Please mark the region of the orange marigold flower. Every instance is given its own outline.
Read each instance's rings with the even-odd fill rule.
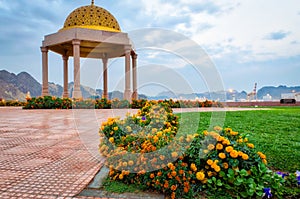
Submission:
[[[213,163],[213,162],[210,158],[208,161],[207,159],[207,164],[210,165],[214,164]]]
[[[169,163],[166,165],[170,168],[174,167],[173,163]]]
[[[150,175],[151,180],[152,179],[156,176],[152,173]]]
[[[196,173],[196,178],[201,181],[205,179],[205,174],[201,171]]]
[[[238,156],[238,152],[235,150],[233,150],[230,152],[230,156],[233,158],[237,158]]]
[[[218,150],[222,150],[223,149],[223,145],[219,143],[216,145],[216,149]]]
[[[159,171],[157,174],[157,176],[161,176],[162,174],[163,173]]]
[[[197,171],[197,168],[195,164],[193,162],[190,167],[192,170],[192,171],[196,172],[194,171]]]
[[[114,131],[117,131],[118,129],[117,125],[116,127],[113,128]]]
[[[171,174],[174,178],[177,174],[177,172],[176,171],[172,171]]]
[[[177,187],[176,185],[172,185],[171,188],[172,191],[174,191],[178,188]]]
[[[224,145],[230,145],[230,141],[228,139],[224,139],[222,143]]]
[[[234,136],[238,135],[238,132],[232,131],[231,130],[230,135]]]
[[[172,152],[171,155],[173,158],[177,158],[178,157],[178,153],[176,152]]]
[[[177,193],[173,192],[171,194],[171,199],[175,199],[176,198],[176,194]]]
[[[225,159],[226,158],[226,154],[224,153],[219,153],[219,155],[218,155],[221,159]]]
[[[128,160],[128,165],[131,166],[135,163],[131,160],[129,162]]]
[[[249,158],[249,156],[248,155],[244,153],[242,156],[243,161],[244,160],[248,160]]]
[[[241,156],[244,154],[242,151],[238,151],[238,155]]]
[[[228,163],[224,162],[223,165],[224,169],[228,169],[229,166]]]
[[[122,165],[123,167],[127,167],[127,162],[123,162]]]
[[[250,143],[249,143],[246,145],[250,148],[254,148],[254,144]]]
[[[184,174],[184,170],[179,170],[179,174],[182,175]]]
[[[188,193],[189,192],[189,188],[188,187],[184,187],[184,193]]]
[[[227,150],[225,151],[229,153],[233,151],[233,147],[232,146],[228,146],[224,149]]]
[[[267,164],[267,160],[266,159],[262,159],[262,161],[266,166]]]
[[[206,147],[210,150],[212,150],[216,147],[212,144],[210,144]]]
[[[123,174],[120,174],[119,177],[120,181],[121,180],[124,178]]]

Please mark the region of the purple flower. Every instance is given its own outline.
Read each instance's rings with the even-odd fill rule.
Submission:
[[[299,186],[300,184],[300,171],[297,170],[295,174],[296,174],[296,178]]]
[[[271,188],[264,188],[263,190],[264,194],[263,197],[271,198],[272,196],[271,192]]]
[[[146,116],[142,116],[142,121],[145,121],[146,120]]]
[[[283,178],[286,178],[284,177],[289,175],[282,172],[278,171],[279,172],[275,172]]]

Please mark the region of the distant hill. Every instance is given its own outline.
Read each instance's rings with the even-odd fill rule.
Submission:
[[[30,92],[31,97],[37,97],[41,95],[42,88],[41,84],[30,75],[26,72],[22,72],[18,74],[11,73],[5,70],[0,70],[0,98],[7,100],[13,100],[17,99],[24,102],[27,92]],[[81,85],[81,89],[83,98],[91,98],[98,97],[102,96],[102,90],[98,89],[96,90],[86,86]],[[61,85],[53,83],[54,82],[49,82],[49,91],[50,95],[54,96],[61,97],[63,93],[63,88]],[[118,91],[114,91],[109,93],[109,99],[115,99],[113,98],[123,99],[123,93]],[[72,93],[74,84],[73,82],[69,82],[68,87],[70,98]],[[139,99],[140,98],[146,99],[148,97],[144,95],[139,95]]]
[[[290,87],[284,86],[282,85],[277,87],[271,86],[267,86],[262,88],[258,90],[257,95],[259,99],[261,99],[268,94],[272,96],[273,99],[279,99],[281,98],[281,94],[284,93],[300,92],[300,86]]]
[[[13,100],[17,99],[23,101],[24,101],[27,93],[28,91],[32,97],[36,97],[41,95],[42,87],[40,83],[36,80],[29,74],[26,72],[22,72],[18,74],[11,73],[5,70],[1,70],[0,73],[0,98],[8,100]],[[63,87],[57,84],[50,82],[49,83],[49,91],[50,95],[54,96],[61,97],[63,92]],[[96,95],[96,91],[88,87],[84,86],[81,85],[81,90],[84,98],[88,98],[92,96]],[[69,92],[71,95],[73,88],[73,84],[72,82],[68,85]]]

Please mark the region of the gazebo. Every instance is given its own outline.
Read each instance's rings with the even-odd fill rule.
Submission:
[[[80,88],[80,58],[89,58],[102,59],[103,69],[103,97],[108,99],[108,59],[120,57],[125,57],[125,84],[124,99],[129,100],[138,98],[137,89],[137,57],[127,33],[122,33],[118,23],[114,16],[108,11],[103,8],[94,5],[94,1],[92,0],[91,5],[80,7],[71,12],[65,21],[63,28],[56,33],[45,36],[41,46],[42,56],[42,96],[46,96],[49,95],[48,81],[48,50],[52,51],[62,55],[64,76],[63,93],[63,97],[69,97],[68,84],[68,63],[69,57],[73,57],[74,67],[74,86],[72,96],[72,98],[82,98],[82,94]],[[131,75],[132,77],[132,85],[133,93],[131,89]]]

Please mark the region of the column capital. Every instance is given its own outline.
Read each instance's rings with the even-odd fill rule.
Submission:
[[[127,54],[131,52],[131,46],[129,45],[125,45],[124,48],[125,54]]]
[[[70,57],[66,55],[62,55],[62,58],[64,61],[68,61],[69,58]]]
[[[74,39],[73,41],[72,39],[72,44],[75,45],[80,45],[81,41],[78,39]]]
[[[47,53],[48,51],[48,47],[42,46],[40,47],[41,51],[42,52],[43,52]]]
[[[133,54],[132,57],[133,59],[137,59],[138,55],[137,54]]]

